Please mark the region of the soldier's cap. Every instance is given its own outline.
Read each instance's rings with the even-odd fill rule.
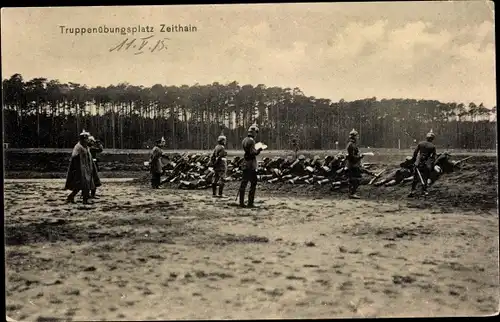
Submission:
[[[226,140],[226,136],[222,135],[218,136],[217,142],[218,140],[218,142],[225,141]]]
[[[435,138],[435,134],[433,133],[432,129],[427,133],[426,137],[429,138]]]
[[[301,155],[297,158],[300,160],[305,160],[306,159],[304,155]]]
[[[353,128],[349,134],[352,138],[352,136],[357,136],[358,134],[358,132]]]
[[[81,137],[87,137],[87,139],[90,135],[90,133],[84,130],[82,130],[82,132],[78,135]]]
[[[412,160],[412,157],[411,156],[407,156],[406,159],[407,161]]]

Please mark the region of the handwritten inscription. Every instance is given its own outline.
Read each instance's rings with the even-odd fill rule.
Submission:
[[[116,45],[109,49],[110,52],[114,52],[127,51],[132,52],[136,55],[142,54],[146,52],[157,52],[166,51],[168,47],[167,48],[166,42],[168,42],[169,38],[157,38],[153,35],[149,36],[140,38],[127,38],[121,41]]]

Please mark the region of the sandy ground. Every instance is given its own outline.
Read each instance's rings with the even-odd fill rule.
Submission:
[[[240,209],[234,206],[234,189],[228,189],[229,199],[212,199],[209,191],[153,190],[141,185],[104,179],[100,199],[90,206],[65,203],[61,180],[9,181],[5,183],[6,275],[7,316],[19,320],[43,320],[50,317],[72,320],[211,319],[306,318],[416,316],[488,315],[496,313],[499,307],[498,218],[496,209],[470,211],[439,207],[420,209],[410,208],[407,201],[347,200],[344,195],[330,198],[275,195],[270,191],[258,191],[259,209]]]

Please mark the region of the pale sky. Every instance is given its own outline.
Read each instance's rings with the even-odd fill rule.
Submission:
[[[104,7],[44,8],[2,8],[1,26],[2,46],[2,80],[18,72],[27,80],[39,77],[96,86],[104,86],[126,82],[136,85],[181,85],[237,82],[241,85],[247,84],[299,88],[307,95],[338,100],[352,100],[370,97],[432,99],[448,102],[483,102],[487,108],[496,105],[494,20],[493,3],[484,1],[440,2],[425,2],[292,4]],[[154,31],[127,35],[96,33],[78,35],[61,32],[61,25],[71,28],[125,27],[152,26]],[[140,37],[153,36],[143,50],[153,47],[160,39],[166,38],[167,50],[135,54],[138,49],[108,51],[123,41],[136,38],[137,48],[141,43]],[[161,33],[161,24],[196,26],[197,32]]]

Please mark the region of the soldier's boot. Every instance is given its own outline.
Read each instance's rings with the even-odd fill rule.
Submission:
[[[217,184],[215,183],[213,183],[212,186],[213,197],[217,197]]]
[[[101,199],[97,196],[96,195],[96,189],[92,189],[91,192],[90,198],[95,199]]]
[[[89,190],[86,190],[82,191],[83,200],[83,204],[92,204],[93,202],[91,200],[90,196],[90,192]]]
[[[357,189],[359,185],[357,180],[353,180],[352,185],[351,183],[350,196],[348,196],[352,199],[360,199],[360,197],[356,194],[357,190]]]
[[[245,200],[245,190],[241,190],[240,188],[239,193],[239,206],[243,208],[245,207],[244,198]]]
[[[248,201],[248,203],[247,207],[251,208],[255,207],[254,202],[256,190],[255,188],[253,189],[251,188],[249,192]]]
[[[353,184],[351,180],[349,180],[348,185],[348,194],[349,198],[353,198],[352,197],[354,194]]]
[[[66,200],[67,203],[76,203],[74,199],[76,195],[78,192],[78,190],[75,191],[75,190],[71,192],[68,196]]]
[[[411,191],[408,196],[409,197],[413,197],[415,194],[416,188],[418,183],[414,177],[414,181],[412,183]],[[417,173],[416,175],[418,175]]]
[[[360,196],[356,194],[356,192],[355,191],[351,191],[351,193],[349,193],[349,198],[352,199],[360,199]]]
[[[223,194],[224,185],[220,185],[219,187],[219,191],[218,196],[220,198],[224,198],[225,196]]]

